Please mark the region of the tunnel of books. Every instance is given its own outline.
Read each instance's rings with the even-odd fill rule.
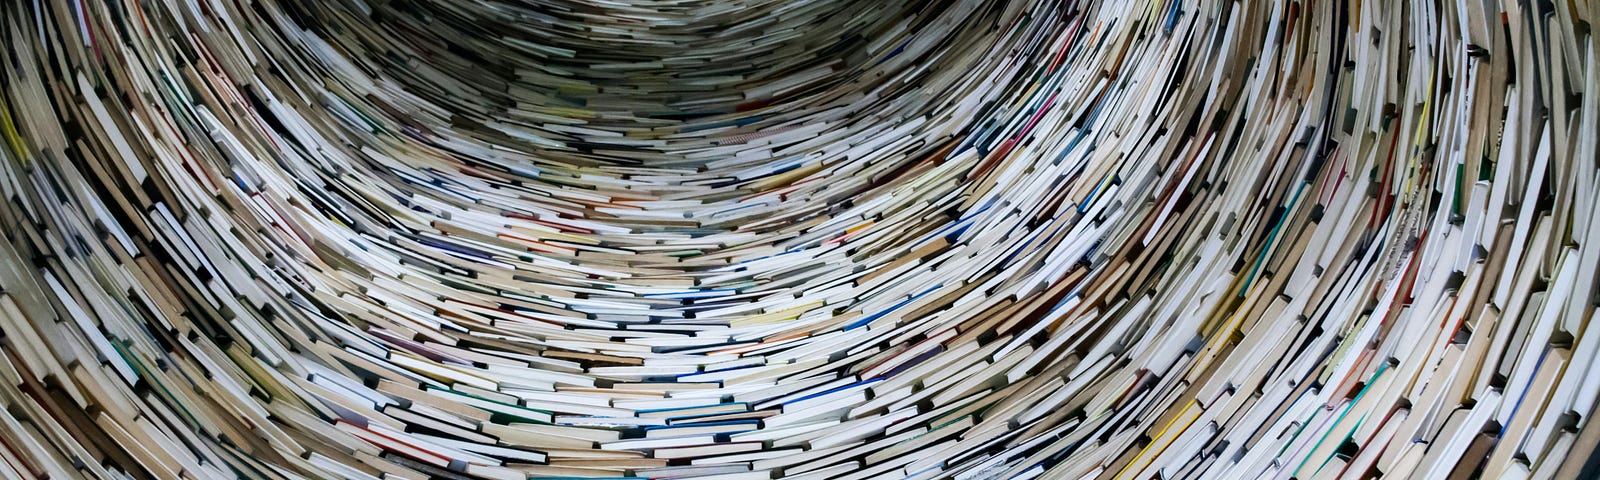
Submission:
[[[506,479],[559,478],[708,479],[1597,478],[1600,328],[1589,328],[1600,288],[1600,56],[1594,36],[1597,0],[902,0],[21,0],[0,3],[0,479]]]

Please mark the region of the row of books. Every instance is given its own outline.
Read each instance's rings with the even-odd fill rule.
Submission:
[[[1308,3],[1291,1],[648,1],[71,1],[0,5],[0,37],[9,47],[0,78],[0,476],[8,478],[714,478],[1580,478],[1599,474],[1600,430],[1587,427],[1600,393],[1592,319],[1600,285],[1600,150],[1600,83],[1591,2]]]

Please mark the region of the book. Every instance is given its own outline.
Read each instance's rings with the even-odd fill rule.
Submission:
[[[14,2],[0,7],[0,208],[0,476],[206,478],[879,478],[1290,477],[1567,478],[1593,474],[1600,329],[1591,328],[1600,281],[1600,168],[1596,165],[1600,88],[1594,2],[1144,2],[242,2]]]

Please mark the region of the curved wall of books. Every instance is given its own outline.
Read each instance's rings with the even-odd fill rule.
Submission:
[[[1600,330],[1591,327],[1600,275],[1600,60],[1592,34],[1596,1],[1267,1],[451,0],[60,0],[0,4],[0,335],[0,478],[517,479],[551,477],[768,479],[987,478],[1595,478]]]

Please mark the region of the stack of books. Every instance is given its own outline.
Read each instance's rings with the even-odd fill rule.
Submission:
[[[1599,475],[1600,328],[1589,329],[1600,293],[1600,49],[1590,30],[1600,13],[1597,2],[1007,1],[541,0],[63,1],[0,4],[0,350],[0,478],[524,479],[544,478],[870,479],[887,478],[1593,478]]]

